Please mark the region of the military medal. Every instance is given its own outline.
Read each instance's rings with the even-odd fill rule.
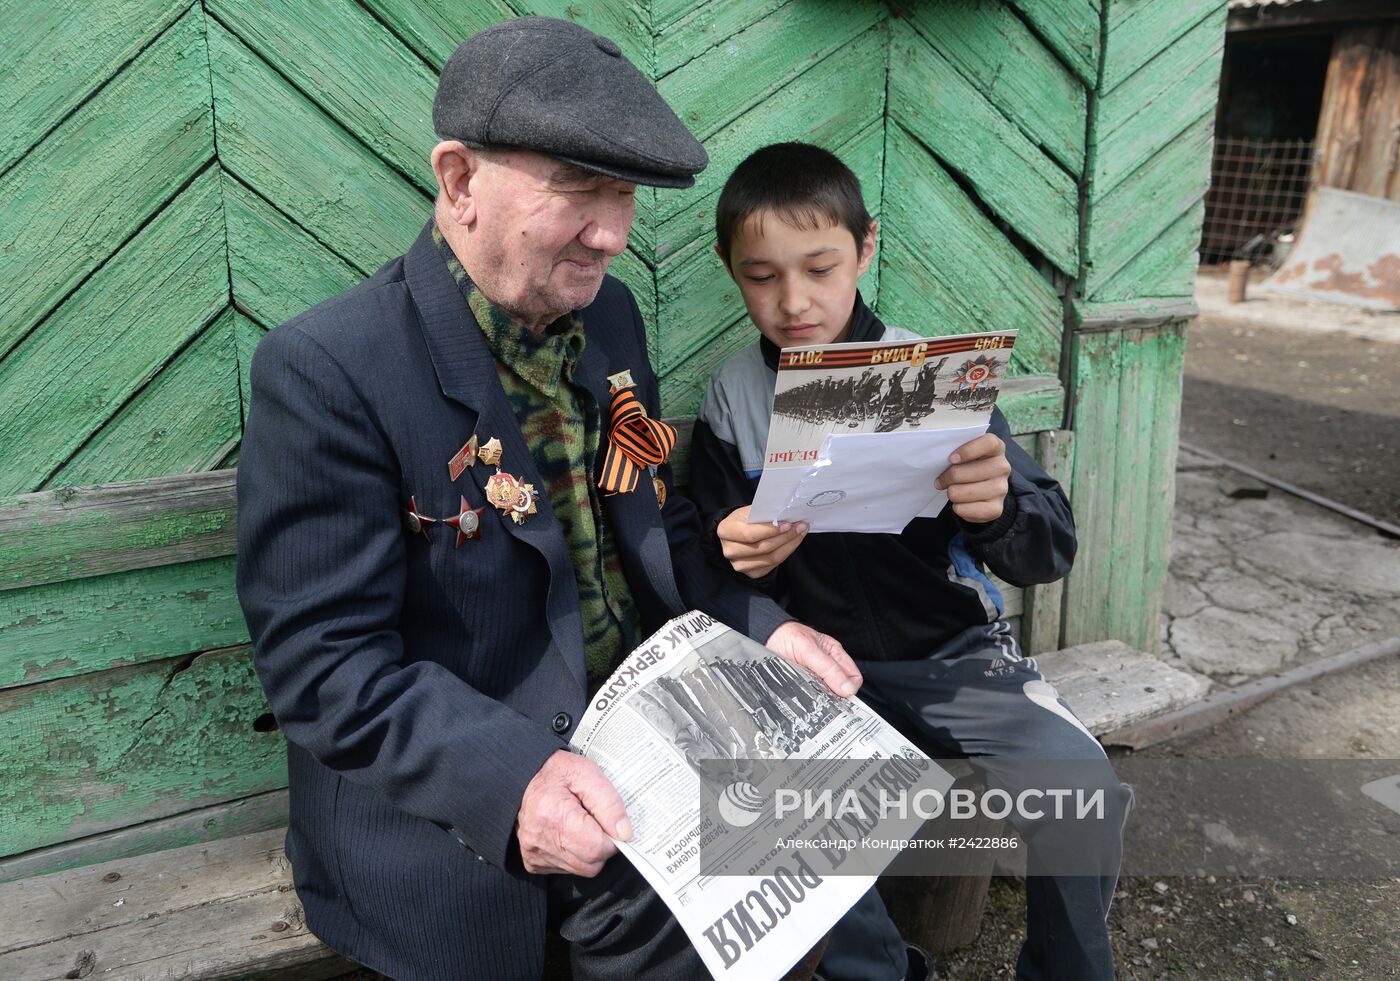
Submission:
[[[474,434],[469,439],[448,462],[450,480],[455,481],[468,468],[474,464],[478,458],[478,436]]]
[[[406,523],[411,533],[421,537],[426,541],[430,541],[427,531],[427,525],[435,523],[436,519],[417,513],[415,497],[411,494],[406,515]]]
[[[501,458],[502,446],[498,438],[492,436],[479,449],[477,457],[481,462],[489,466],[498,466]]]
[[[528,516],[536,513],[537,493],[533,485],[509,474],[499,471],[488,479],[485,488],[486,500],[517,524],[523,524]]]
[[[621,389],[633,387],[635,383],[632,378],[630,370],[624,370],[607,377],[610,392],[615,393]]]
[[[481,534],[481,518],[486,508],[470,508],[465,497],[461,497],[459,513],[452,517],[444,519],[443,523],[457,530],[457,536],[454,548],[459,547],[466,540],[479,538]]]

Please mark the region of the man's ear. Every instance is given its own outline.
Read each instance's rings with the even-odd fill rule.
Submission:
[[[858,277],[865,274],[874,256],[878,235],[878,222],[872,220],[860,244],[860,257],[858,263]]]
[[[482,159],[480,154],[459,141],[442,141],[435,146],[431,155],[431,164],[438,186],[438,198],[444,203],[446,214],[458,224],[464,226],[472,224],[476,218],[475,200],[472,190],[472,179],[479,171]]]

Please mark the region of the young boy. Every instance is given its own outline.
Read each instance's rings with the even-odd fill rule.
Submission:
[[[989,432],[961,446],[937,482],[951,502],[937,518],[917,518],[899,535],[839,533],[807,535],[803,523],[775,525],[746,522],[763,463],[780,349],[794,345],[915,338],[916,334],[882,324],[858,295],[857,281],[873,259],[878,227],[864,208],[858,178],[833,155],[812,145],[785,143],[762,148],[739,165],[722,190],[716,211],[717,253],[738,285],[760,339],[725,362],[711,379],[695,425],[690,488],[706,522],[710,555],[777,596],[793,615],[840,640],[857,661],[865,680],[860,694],[879,712],[927,750],[946,757],[975,757],[989,787],[1002,787],[1014,798],[1030,784],[1026,760],[1084,761],[1073,771],[1089,793],[1102,787],[1108,811],[1095,875],[1028,877],[1027,938],[1018,961],[1018,978],[1112,979],[1114,968],[1105,922],[1115,883],[1130,792],[1118,782],[1101,748],[1017,645],[1003,616],[1002,598],[982,567],[1019,586],[1053,581],[1068,572],[1076,547],[1072,513],[1062,489],[1011,438],[1006,418],[994,408]],[[904,946],[873,889],[834,929],[819,972],[823,978],[900,979],[927,971]],[[1063,827],[1022,820],[1016,826],[1030,847],[1030,865],[1066,844]]]

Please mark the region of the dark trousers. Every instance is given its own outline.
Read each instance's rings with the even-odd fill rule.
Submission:
[[[1133,799],[1130,789],[1120,783],[1101,747],[1039,672],[1033,659],[1022,657],[1004,621],[966,631],[925,660],[897,662],[858,662],[865,679],[860,695],[887,720],[934,757],[971,759],[988,787],[1004,790],[1013,798],[1035,782],[1036,767],[1018,761],[1082,761],[1066,767],[1088,795],[1102,789],[1105,815],[1095,831],[1090,855],[1082,850],[1083,824],[1011,818],[1028,849],[1027,934],[1016,968],[1021,981],[1113,979],[1114,965],[1106,921],[1121,862],[1121,832]],[[898,981],[903,978],[904,960],[893,953],[899,943],[898,933],[873,889],[834,929],[819,971],[823,978],[868,981]],[[1080,856],[1077,864],[1092,875],[1040,874],[1065,869],[1065,854]]]
[[[625,857],[616,854],[597,877],[589,879],[563,875],[552,876],[549,897],[551,923],[558,923],[558,934],[568,943],[573,981],[652,981],[687,981],[709,977],[700,956],[664,903]]]

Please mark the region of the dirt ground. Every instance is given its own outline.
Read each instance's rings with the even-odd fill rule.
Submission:
[[[1189,333],[1181,439],[1390,521],[1400,523],[1400,346],[1346,337],[1282,332],[1197,320]],[[1110,920],[1114,947],[1122,979],[1400,979],[1400,879],[1315,880],[1173,877],[1123,879]],[[1286,692],[1224,725],[1144,750],[1143,755],[1159,758],[1318,758],[1395,760],[1400,774],[1400,659],[1393,658]],[[940,977],[951,979],[1010,979],[1023,933],[1024,889],[1015,879],[995,879],[981,931],[973,946],[939,958]]]

